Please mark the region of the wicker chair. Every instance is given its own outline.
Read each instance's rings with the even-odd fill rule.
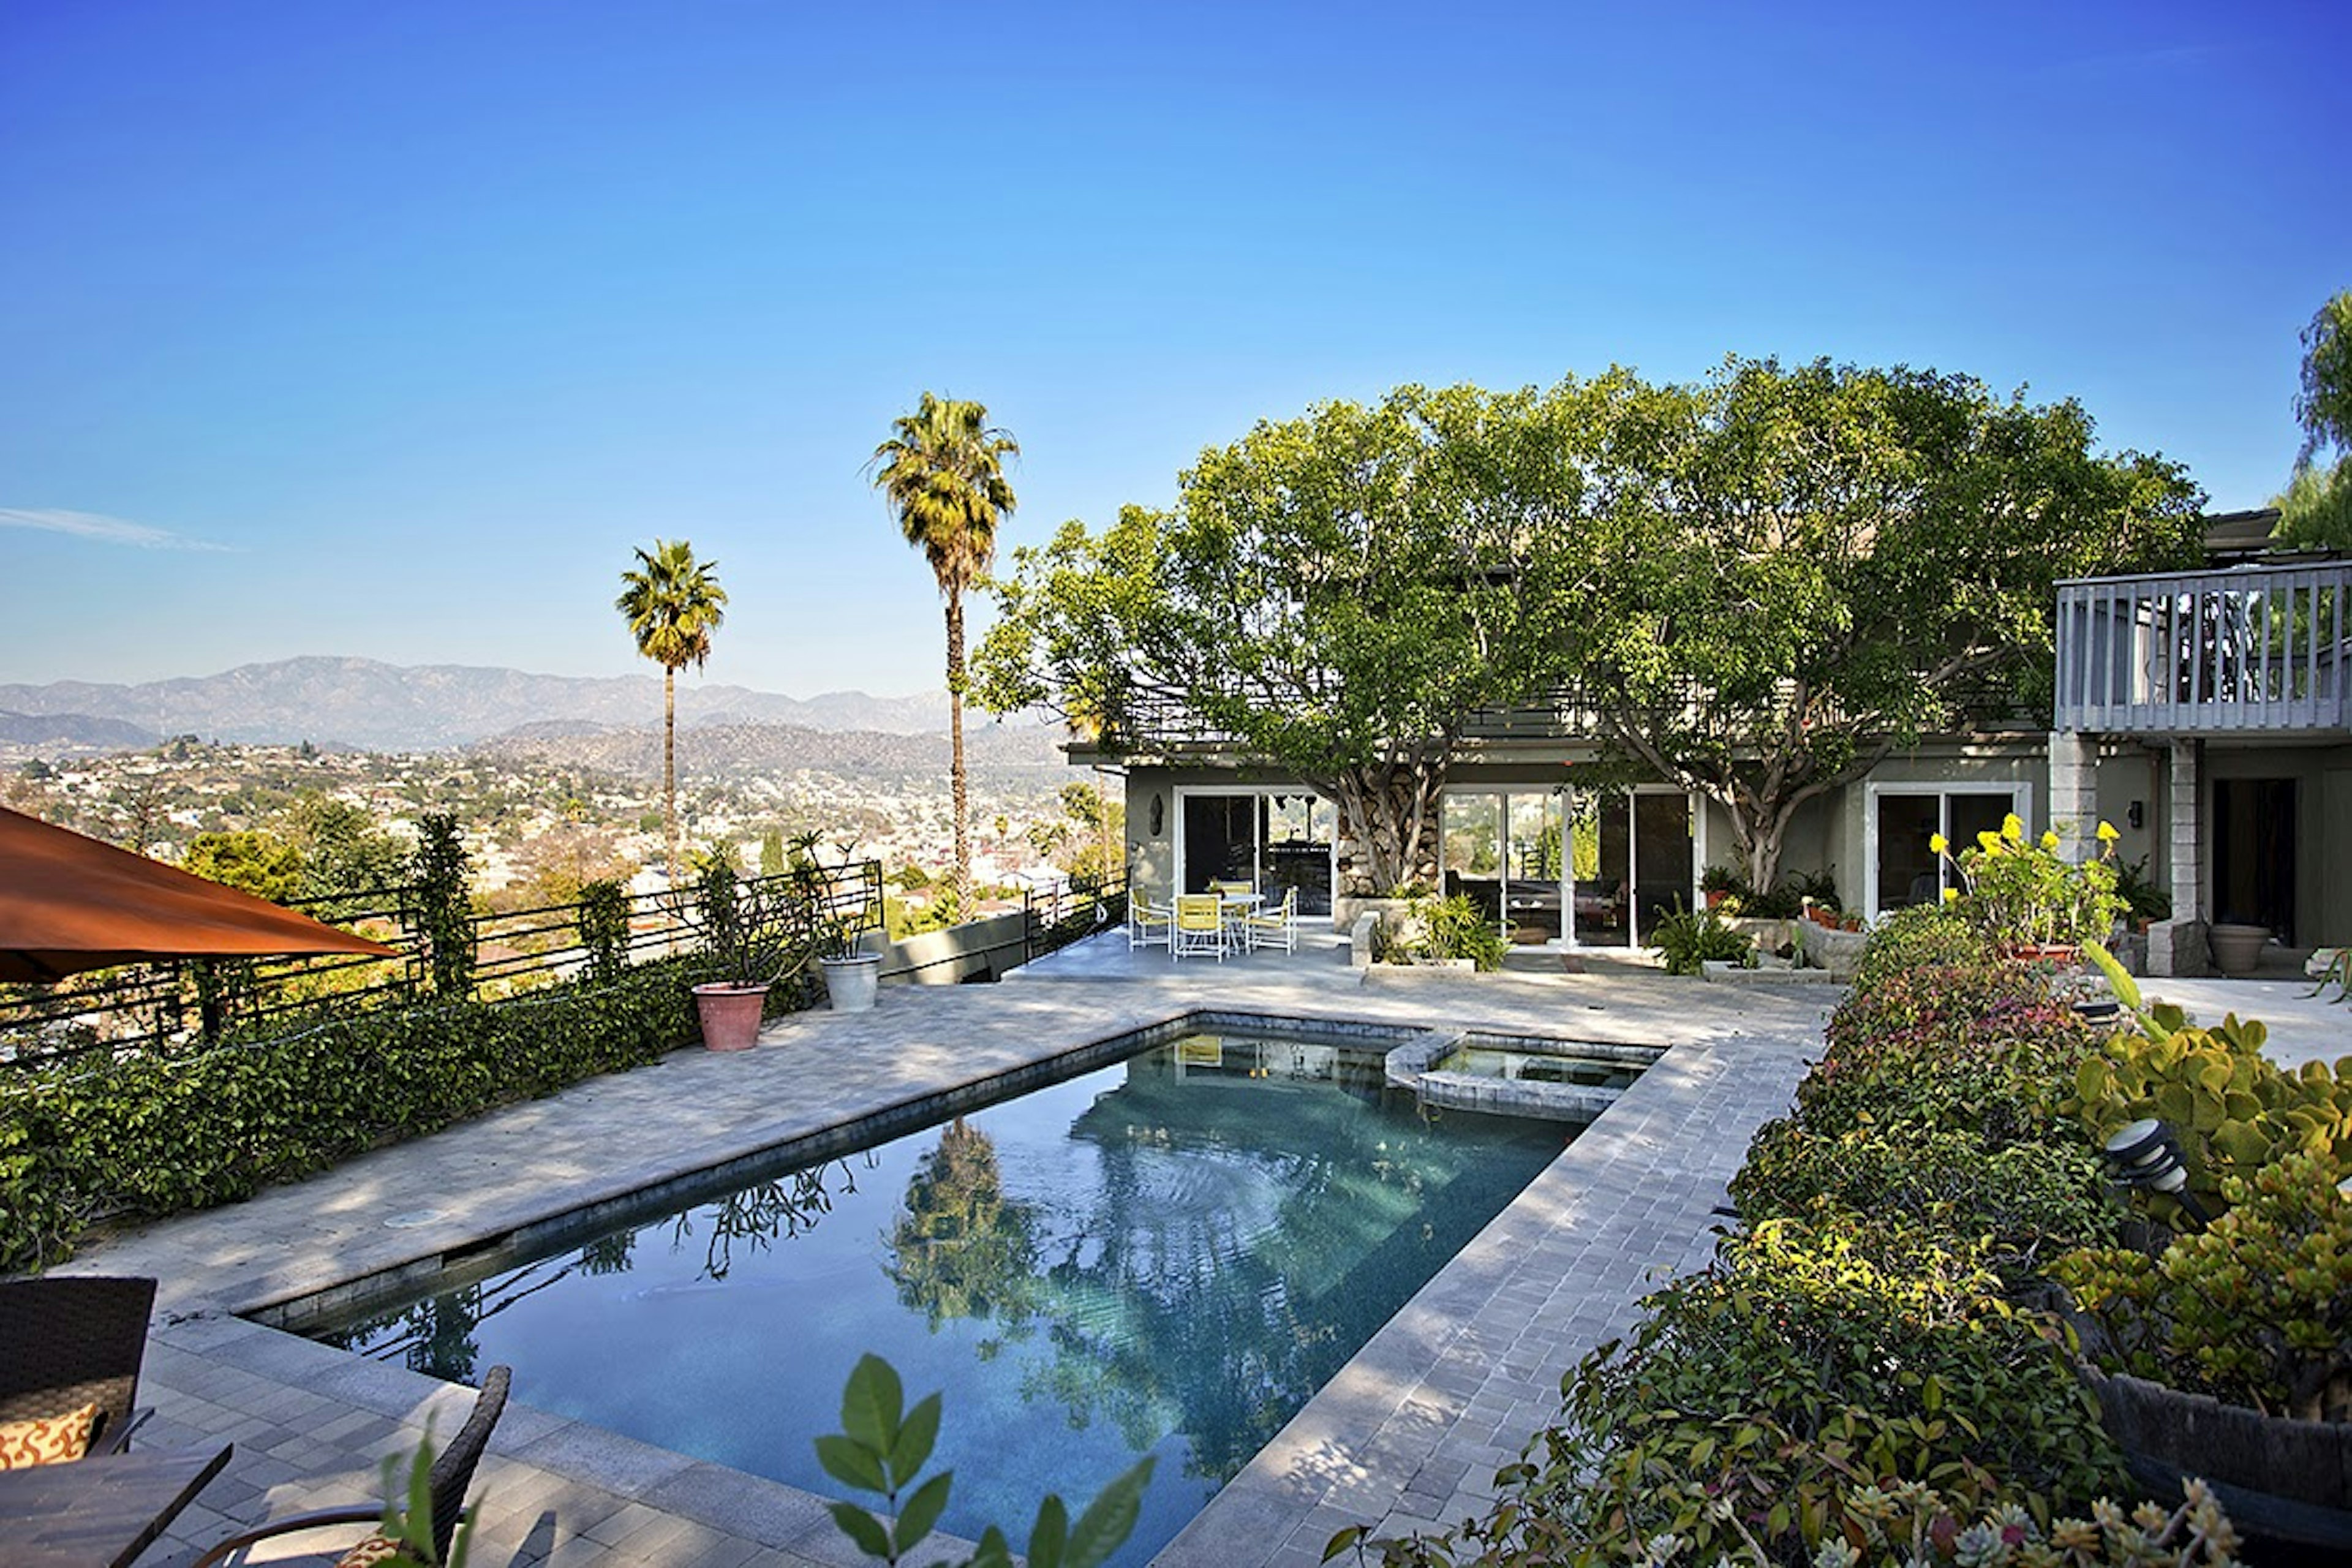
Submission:
[[[94,1402],[100,1409],[88,1452],[91,1456],[120,1453],[147,1412],[134,1409],[156,1282],[152,1278],[48,1277],[0,1283],[0,1422],[54,1416]]]
[[[511,1369],[500,1364],[488,1370],[468,1419],[433,1463],[428,1476],[433,1512],[432,1527],[436,1561],[446,1563],[475,1470],[508,1399]],[[384,1514],[382,1503],[319,1510],[289,1517],[226,1540],[207,1550],[191,1568],[212,1568],[235,1553],[269,1537],[339,1524],[379,1523]]]

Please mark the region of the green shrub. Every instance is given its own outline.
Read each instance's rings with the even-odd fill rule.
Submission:
[[[1675,910],[1658,920],[1653,932],[1653,946],[1663,954],[1667,973],[1690,976],[1702,973],[1705,962],[1746,962],[1754,949],[1749,937],[1727,925],[1716,910],[1685,910],[1677,901]]]
[[[705,960],[686,957],[637,966],[609,984],[571,983],[507,1002],[450,1001],[400,1012],[353,1014],[199,1052],[96,1053],[34,1068],[0,1072],[0,1269],[46,1266],[68,1257],[81,1230],[99,1220],[149,1217],[242,1199],[267,1184],[303,1176],[386,1141],[420,1134],[509,1100],[546,1094],[591,1076],[649,1063],[697,1037],[689,983],[708,977]]]
[[[2088,1249],[2062,1259],[2056,1272],[2105,1337],[2098,1358],[2105,1367],[2280,1415],[2309,1420],[2352,1421],[2352,1198],[2338,1188],[2339,1168],[2326,1156],[2304,1150],[2222,1184],[2229,1210],[2202,1233],[2179,1236],[2158,1256],[2126,1248]]]
[[[1900,909],[1885,919],[1867,937],[1853,985],[1865,991],[1916,969],[1986,965],[1997,957],[1990,940],[1947,905],[1926,903]]]
[[[1500,970],[1509,944],[1498,930],[1465,894],[1441,899],[1416,892],[1399,921],[1381,922],[1379,957],[1383,963],[1446,962],[1468,958],[1480,972]]]
[[[2089,1148],[2056,1149],[2030,1142],[1991,1148],[1978,1134],[1961,1128],[1858,1126],[1835,1134],[1815,1131],[1790,1119],[1760,1128],[1730,1191],[1744,1220],[1751,1223],[1780,1217],[1811,1221],[1868,1216],[1902,1225],[1934,1245],[1965,1250],[1983,1244],[1994,1269],[2011,1285],[2023,1284],[2048,1253],[2112,1242],[2120,1215],[2106,1193],[2098,1161]]]
[[[1852,992],[1832,1016],[1826,1032],[1827,1051],[1798,1089],[1799,1116],[1811,1130],[1834,1134],[1868,1121],[1967,1129],[1995,1149],[2018,1142],[2078,1148],[2083,1137],[2061,1115],[2080,1064],[2096,1047],[2099,1034],[2065,1005],[2051,1001],[2042,979],[2020,964],[1998,963],[1904,971]]]
[[[2055,829],[2029,841],[2020,817],[2011,813],[1998,832],[1986,831],[1957,858],[1963,886],[1955,908],[1991,940],[2006,946],[2078,946],[2105,941],[2128,905],[2117,891],[2118,875],[2112,862],[2116,831],[2105,822],[2098,825],[2101,855],[2080,864],[2066,859]],[[1949,859],[1948,847],[1940,834],[1931,839],[1931,848]]]

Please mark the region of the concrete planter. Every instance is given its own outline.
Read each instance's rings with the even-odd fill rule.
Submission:
[[[2126,1375],[2106,1376],[2086,1367],[2083,1374],[2099,1398],[2103,1424],[2123,1450],[2135,1477],[2158,1499],[2177,1499],[2184,1474],[2206,1478],[2239,1527],[2281,1549],[2278,1554],[2258,1553],[2255,1561],[2305,1561],[2307,1553],[2352,1552],[2352,1425],[2265,1416],[2256,1411]]]
[[[706,1047],[713,1051],[746,1050],[756,1045],[769,986],[715,983],[693,985]]]
[[[869,1011],[875,1006],[882,958],[880,953],[860,952],[842,957],[820,958],[831,1011],[845,1013]]]
[[[2220,922],[2209,927],[2209,942],[2215,965],[2225,975],[2241,976],[2252,973],[2259,965],[2261,955],[2272,934],[2267,928],[2244,924]]]

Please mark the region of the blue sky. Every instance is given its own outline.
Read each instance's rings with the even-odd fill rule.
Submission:
[[[1166,502],[1190,458],[1264,418],[1409,381],[1517,385],[1627,363],[1655,377],[1696,378],[1727,353],[1927,365],[2086,405],[2105,443],[2182,459],[2221,509],[2262,504],[2291,463],[2297,331],[2326,295],[2352,285],[2352,204],[2344,199],[2352,16],[2341,5],[1885,6],[805,6],[769,4],[0,4],[0,680],[149,679],[312,652],[596,675],[642,668],[610,604],[633,544],[683,535],[717,562],[733,601],[707,677],[796,694],[938,684],[937,592],[860,471],[874,445],[924,387],[982,400],[1023,443],[1008,547],[1131,500]]]

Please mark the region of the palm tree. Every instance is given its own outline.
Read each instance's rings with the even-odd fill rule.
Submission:
[[[945,601],[948,683],[951,700],[951,780],[954,819],[955,889],[960,901],[968,897],[971,876],[967,777],[963,742],[963,696],[966,684],[962,594],[985,577],[992,562],[997,524],[1014,510],[1016,500],[1003,470],[1003,459],[1020,450],[1008,433],[988,425],[986,407],[978,402],[938,397],[926,390],[915,413],[895,419],[890,438],[877,447],[870,467],[909,544],[925,552]]]
[[[674,884],[680,877],[680,845],[676,804],[675,746],[675,675],[688,661],[700,669],[709,655],[712,632],[721,624],[727,595],[712,575],[717,563],[698,561],[688,541],[667,542],[656,539],[654,551],[635,550],[640,567],[623,571],[624,591],[614,605],[626,619],[640,653],[663,666],[665,699],[664,773],[667,871]]]

